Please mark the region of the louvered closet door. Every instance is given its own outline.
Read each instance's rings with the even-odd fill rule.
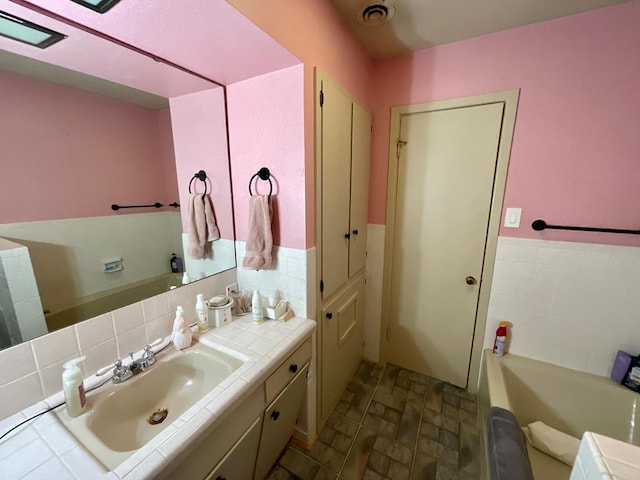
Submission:
[[[349,257],[349,239],[345,236],[349,234],[350,198],[351,130],[352,103],[350,98],[329,81],[323,79],[322,86],[324,101],[322,108],[322,261],[322,277],[324,284],[323,298],[327,298],[345,283],[348,277]]]

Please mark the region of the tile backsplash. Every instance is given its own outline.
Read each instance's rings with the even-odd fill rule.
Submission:
[[[0,399],[0,419],[7,417],[61,390],[62,364],[69,359],[83,355],[87,357],[82,366],[85,377],[118,358],[125,357],[129,352],[141,350],[145,344],[169,334],[173,322],[175,309],[179,305],[183,305],[188,319],[192,317],[196,294],[203,293],[205,297],[224,292],[224,288],[237,280],[236,268],[125,307],[4,350],[0,351]]]
[[[491,348],[498,322],[505,320],[513,323],[509,347],[510,352],[577,370],[608,376],[616,353],[620,349],[636,355],[640,352],[640,294],[640,248],[620,246],[499,237],[484,345]]]

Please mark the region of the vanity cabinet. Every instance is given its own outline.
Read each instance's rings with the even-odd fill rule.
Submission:
[[[186,449],[159,478],[174,480],[194,479],[219,480],[246,480],[250,479],[263,480],[286,446],[293,432],[300,407],[305,395],[307,374],[311,358],[312,348],[311,338],[309,338],[279,365],[264,382],[256,386],[252,392],[219,423],[190,444]]]
[[[266,409],[262,424],[262,430],[255,472],[254,480],[263,480],[286,446],[295,429],[295,424],[304,394],[308,368],[308,363],[295,377],[291,382]]]
[[[236,480],[249,479],[253,476],[255,462],[252,460],[256,458],[260,437],[261,418],[257,418],[249,429],[234,446],[230,451],[206,478],[206,480]]]

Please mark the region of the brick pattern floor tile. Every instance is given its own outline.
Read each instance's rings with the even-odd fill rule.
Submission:
[[[270,474],[268,480],[476,480],[480,477],[480,440],[476,396],[460,388],[436,379],[389,364],[384,367],[363,359],[311,450],[306,451],[292,445],[287,448]]]

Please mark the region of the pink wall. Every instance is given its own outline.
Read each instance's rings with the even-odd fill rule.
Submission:
[[[283,0],[274,0],[267,2],[258,2],[251,0],[227,0],[231,4],[279,43],[301,60],[304,65],[304,184],[306,213],[298,218],[292,218],[288,225],[297,225],[296,229],[304,229],[305,241],[299,244],[293,244],[288,246],[299,248],[308,248],[315,245],[315,195],[314,191],[315,163],[314,115],[315,109],[313,68],[317,66],[357,97],[364,105],[369,105],[369,86],[372,63],[354,37],[349,33],[330,2],[317,0],[298,2]],[[282,203],[280,207],[281,211],[296,211],[299,206]],[[292,232],[292,238],[299,235]],[[295,101],[290,95],[289,101]],[[235,171],[235,160],[232,156]]]
[[[110,209],[111,204],[143,204],[160,202],[166,205],[176,200],[175,170],[167,169],[167,152],[171,147],[163,144],[160,125],[167,114],[78,90],[5,72],[0,72],[0,129],[3,141],[2,183],[0,209],[0,223],[6,223],[110,215],[118,214]],[[123,211],[129,213],[150,211],[135,209]]]
[[[275,245],[297,248],[305,248],[305,224],[314,222],[313,218],[306,217],[305,200],[304,131],[303,80],[303,66],[299,65],[231,85],[227,88],[230,148],[233,161],[232,174],[237,240],[246,241],[247,235],[249,199],[248,180],[263,166],[269,168],[272,175],[273,190],[272,203],[273,208],[272,229]],[[270,191],[268,183],[261,180],[252,182],[252,192],[266,194]]]
[[[182,217],[183,231],[188,232],[188,208],[189,184],[195,173],[204,170],[207,175],[207,189],[213,205],[221,238],[234,239],[229,167],[225,107],[224,88],[217,88],[170,99],[170,106],[178,184]],[[204,193],[204,183],[197,179],[192,182],[192,192]]]
[[[500,234],[506,236],[631,245],[640,245],[640,239],[634,236],[547,231],[540,233],[530,229],[531,221],[541,218],[552,224],[599,226],[633,229],[640,229],[640,179],[638,119],[640,108],[640,27],[640,2],[636,1],[583,14],[529,26],[422,51],[412,55],[376,63],[373,78],[374,125],[370,206],[370,223],[385,224],[390,107],[517,88],[521,91],[504,203],[505,207],[523,208],[520,229],[502,229]]]

